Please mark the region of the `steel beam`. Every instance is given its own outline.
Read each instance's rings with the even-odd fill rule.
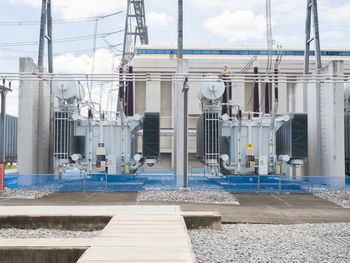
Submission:
[[[127,8],[125,24],[123,54],[121,63],[121,67],[125,66],[130,62],[134,55],[134,48],[138,38],[142,45],[148,45],[149,42],[148,37],[148,30],[146,25],[146,21],[144,0],[128,0],[127,4]],[[134,28],[131,22],[135,22],[136,26]]]

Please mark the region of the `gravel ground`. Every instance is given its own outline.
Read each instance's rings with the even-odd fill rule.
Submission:
[[[90,238],[95,237],[99,235],[100,231],[85,232],[81,231],[69,231],[50,229],[22,229],[11,228],[7,229],[0,229],[0,238],[8,239],[21,238]]]
[[[314,195],[323,199],[325,199],[336,204],[345,208],[350,208],[350,191],[346,190],[337,190],[339,191],[323,192],[319,193],[315,193]]]
[[[5,191],[0,191],[0,198],[11,199],[39,199],[47,195],[51,194],[51,192],[44,190],[27,190],[7,189],[3,190]]]
[[[239,205],[238,201],[232,194],[224,192],[206,191],[191,191],[187,192],[183,191],[184,192],[176,191],[147,191],[145,192],[139,192],[137,197],[137,201],[141,202],[142,201],[153,201],[176,202],[182,202],[199,203],[222,204]]]
[[[323,238],[330,237],[350,237],[350,224],[340,223],[342,224],[314,224],[292,225],[263,225],[245,224],[223,225],[223,231],[207,230],[193,230],[189,231],[192,243],[198,262],[212,263],[237,262],[243,263],[262,262],[327,262],[341,263],[350,262],[350,244],[342,247],[327,243]]]

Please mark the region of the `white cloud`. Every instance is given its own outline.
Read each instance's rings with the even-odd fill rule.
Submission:
[[[124,10],[126,1],[122,0],[53,0],[52,3],[54,11],[61,13],[62,17],[66,19],[72,18],[83,17],[87,17],[100,15],[112,13],[119,10]],[[41,7],[41,0],[10,0],[11,3],[18,4],[22,4],[29,5],[33,7]]]
[[[151,26],[157,27],[155,26],[162,27],[167,27],[172,19],[172,17],[167,15],[167,13],[163,12],[149,12],[147,15],[147,25],[153,27]]]
[[[343,32],[339,31],[330,31],[322,33],[322,37],[325,39],[341,38],[343,38],[347,35]]]
[[[251,38],[260,39],[262,38],[265,31],[265,17],[260,15],[255,15],[252,11],[248,10],[241,11],[234,11],[236,12],[225,11],[219,15],[208,19],[204,22],[204,26],[213,33],[223,37],[227,37],[231,42],[240,41],[238,40],[244,41]]]
[[[350,4],[348,3],[342,4],[344,5],[334,7],[334,5],[330,6],[323,6],[319,7],[319,14],[320,12],[319,19],[320,21],[328,23],[334,26],[340,26],[349,25],[350,23],[349,17],[350,9]]]
[[[54,58],[54,68],[56,73],[78,73],[91,74],[92,64],[93,57],[85,54],[84,55],[76,56],[72,53],[67,53],[61,55]],[[95,55],[94,74],[109,74],[113,73],[112,69],[113,61],[117,67],[119,63],[119,59],[115,58],[108,50],[104,49],[100,49],[96,51]]]
[[[260,7],[265,5],[265,0],[217,0],[213,1],[203,0],[190,0],[190,3],[194,6],[200,9],[207,9],[224,10],[228,10],[233,11],[239,9],[250,9],[254,8],[258,6]]]

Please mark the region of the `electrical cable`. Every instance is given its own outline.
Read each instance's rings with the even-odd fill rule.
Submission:
[[[56,44],[58,43],[62,43],[78,41],[87,40],[95,38],[95,35],[84,35],[86,36],[81,36],[57,39],[52,42]],[[38,45],[38,41],[28,41],[26,42],[16,42],[0,43],[0,47],[20,46]],[[100,38],[120,33],[124,31],[125,30],[120,30],[116,31],[113,31],[115,32],[96,34],[98,35],[96,37]]]
[[[99,20],[107,18],[123,13],[125,11],[120,11],[114,13],[101,16],[89,17],[81,18],[63,19],[59,19],[53,20],[53,24],[66,24],[73,23],[88,22],[92,22],[96,20]],[[39,25],[41,21],[0,21],[0,26],[32,26]]]

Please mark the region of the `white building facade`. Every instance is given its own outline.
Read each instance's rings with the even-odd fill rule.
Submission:
[[[172,133],[173,127],[172,83],[168,78],[163,81],[136,81],[134,87],[134,112],[141,115],[145,112],[160,112],[161,120],[161,157],[157,167],[166,168],[173,167],[173,156],[174,146]],[[184,57],[188,62],[189,73],[213,73],[220,74],[226,66],[229,73],[239,73],[255,56],[259,66],[259,73],[266,73],[267,50],[256,48],[207,48],[189,47],[184,49]],[[135,73],[145,73],[149,74],[156,73],[164,74],[176,72],[176,47],[143,46],[136,49],[136,54],[131,64]],[[189,159],[189,168],[203,167],[196,159],[196,139],[195,132],[197,119],[201,113],[200,103],[197,95],[199,90],[200,82],[190,82],[188,109],[189,117],[188,121],[189,133],[188,143]],[[291,112],[302,112],[302,98],[295,94],[294,84],[288,83],[288,79],[279,79],[279,101],[278,114],[287,114]],[[304,65],[304,50],[288,48],[282,51],[282,61],[279,67],[279,73],[288,75],[289,74],[302,74]],[[253,111],[253,82],[236,82],[232,81],[232,102],[240,105],[247,111]],[[350,50],[327,49],[321,52],[323,66],[334,60],[342,60],[345,74],[350,75]],[[265,104],[264,83],[259,83],[259,93],[260,111],[264,111]],[[310,56],[310,70],[315,69],[314,57]],[[277,56],[278,51],[273,51],[273,56]],[[252,67],[246,73],[253,73]]]

